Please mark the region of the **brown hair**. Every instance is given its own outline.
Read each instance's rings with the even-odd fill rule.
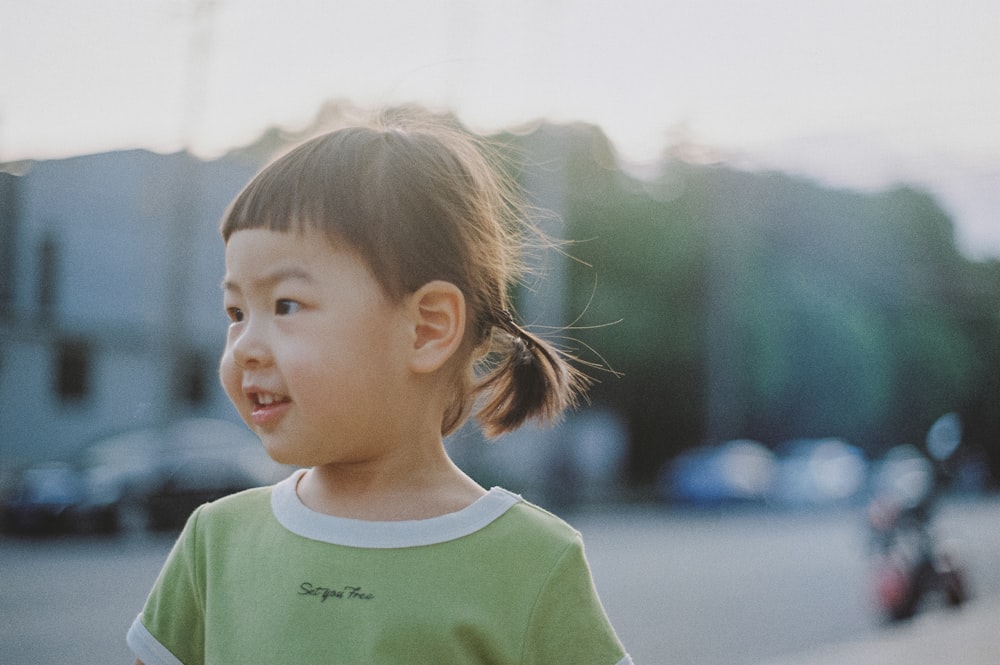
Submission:
[[[442,119],[413,113],[382,118],[376,124],[344,128],[308,140],[264,168],[233,201],[223,219],[221,231],[226,242],[238,230],[259,228],[290,233],[312,228],[325,234],[333,243],[351,248],[365,261],[387,295],[396,302],[434,279],[452,282],[466,298],[467,324],[453,400],[442,424],[442,434],[451,433],[466,420],[478,396],[484,401],[476,417],[489,437],[515,429],[530,417],[551,422],[576,401],[589,381],[553,345],[514,322],[508,289],[521,275],[520,252],[525,239],[533,229],[513,185],[483,141]]]

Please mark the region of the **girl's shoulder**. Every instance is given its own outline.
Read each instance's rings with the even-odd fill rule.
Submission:
[[[258,509],[262,506],[266,508],[269,504],[273,486],[262,486],[247,489],[219,498],[204,505],[201,509],[213,513],[227,514],[233,512],[242,512]]]
[[[497,520],[497,526],[509,530],[511,537],[517,537],[522,543],[531,540],[538,545],[547,544],[559,550],[572,543],[579,543],[582,537],[577,530],[557,515],[517,495],[517,500],[509,509],[502,520]]]

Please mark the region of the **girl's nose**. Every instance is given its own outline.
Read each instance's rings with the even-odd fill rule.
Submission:
[[[238,366],[245,369],[262,366],[270,363],[272,358],[269,347],[264,336],[258,326],[246,325],[236,334],[231,337],[229,347],[233,362]]]

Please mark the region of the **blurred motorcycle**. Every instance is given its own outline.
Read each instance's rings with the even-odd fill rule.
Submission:
[[[961,440],[961,425],[957,414],[949,413],[937,420],[928,432],[925,450],[912,446],[900,446],[888,452],[876,474],[874,497],[868,507],[867,516],[874,548],[874,596],[880,611],[891,621],[900,621],[914,616],[928,595],[939,594],[948,606],[958,607],[968,599],[966,576],[955,543],[939,540],[932,526],[934,508],[947,476],[946,462],[952,457]]]

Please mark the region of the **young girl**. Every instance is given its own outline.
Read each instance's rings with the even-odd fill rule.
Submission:
[[[202,506],[189,518],[127,640],[141,663],[315,664],[320,663],[468,665],[474,663],[604,664],[631,663],[608,621],[593,587],[579,534],[560,520],[503,489],[485,490],[451,463],[442,441],[479,405],[478,420],[491,437],[516,428],[529,418],[551,420],[574,401],[586,380],[546,342],[524,330],[512,317],[507,288],[517,274],[521,218],[510,189],[469,135],[441,123],[398,122],[394,125],[348,128],[310,140],[268,166],[235,199],[221,225],[226,247],[224,301],[230,324],[220,372],[225,391],[274,460],[304,468],[273,487],[251,490]]]

